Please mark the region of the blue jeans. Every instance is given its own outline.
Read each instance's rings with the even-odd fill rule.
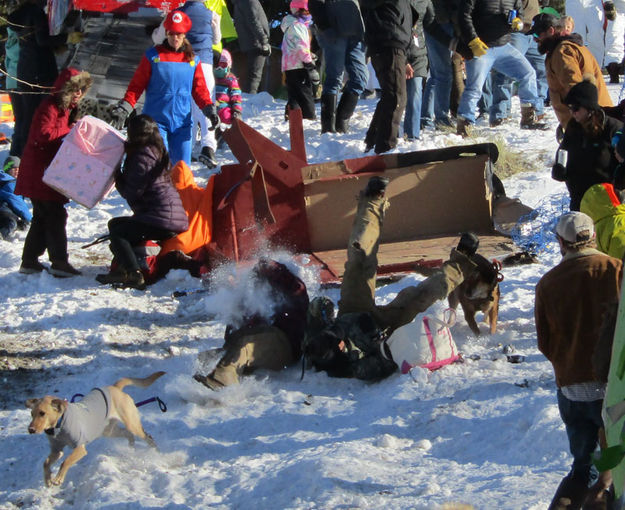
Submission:
[[[337,95],[341,90],[343,83],[343,71],[347,72],[348,80],[344,89],[359,96],[365,90],[368,78],[368,73],[365,56],[364,42],[353,37],[348,38],[334,37],[326,32],[320,31],[317,36],[318,41],[324,52],[325,66],[325,77],[323,85],[323,94]]]
[[[415,77],[406,81],[407,102],[405,112],[403,128],[404,128],[404,134],[409,138],[419,138],[420,134],[422,100],[423,84],[424,77]]]
[[[544,102],[547,96],[548,86],[546,78],[545,61],[545,55],[542,55],[538,52],[537,43],[533,37],[520,33],[512,33],[510,43],[524,55],[536,72],[537,95],[541,101],[536,105],[536,113],[540,115],[544,112]],[[508,78],[495,70],[492,85],[493,102],[490,111],[490,117],[491,121],[499,118],[503,119],[509,117],[511,108],[511,102],[513,81]]]
[[[576,478],[580,477],[589,486],[595,482],[598,476],[598,472],[591,459],[592,454],[598,446],[598,433],[603,424],[601,416],[602,400],[597,400],[589,402],[580,402],[570,400],[563,395],[559,388],[557,394],[558,405],[561,417],[564,423],[569,441],[570,450],[574,460],[572,465],[571,472]]]
[[[471,123],[475,123],[475,112],[477,104],[482,94],[482,88],[492,68],[519,82],[519,96],[522,104],[529,104],[536,107],[540,101],[537,95],[536,80],[536,73],[525,57],[509,43],[502,46],[490,47],[486,54],[478,58],[473,58],[465,62],[467,79],[464,91],[462,95],[458,109],[458,115]]]
[[[433,127],[435,122],[446,124],[451,124],[449,116],[450,102],[450,97],[452,85],[452,53],[449,48],[439,42],[426,32],[425,35],[425,42],[427,50],[430,69],[430,76],[426,82],[423,100],[422,119],[424,126]],[[449,35],[453,35],[453,27],[451,23],[441,24],[441,26]]]

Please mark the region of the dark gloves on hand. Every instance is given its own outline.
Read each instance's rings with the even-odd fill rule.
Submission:
[[[308,72],[309,78],[312,84],[315,88],[319,86],[320,82],[320,77],[318,72],[314,63],[305,63],[304,66],[305,68]]]
[[[210,130],[214,130],[220,125],[219,117],[217,114],[215,105],[213,104],[205,106],[202,112],[206,118],[210,121],[211,125]]]
[[[112,108],[110,113],[111,117],[109,124],[120,131],[123,127],[128,117],[133,110],[133,108],[127,101],[121,100],[117,105]]]
[[[269,43],[264,43],[261,48],[260,50],[260,54],[263,56],[270,56],[271,54],[271,45],[270,47]]]

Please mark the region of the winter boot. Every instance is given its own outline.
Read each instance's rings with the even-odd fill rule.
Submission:
[[[321,133],[331,132],[332,133],[336,132],[335,122],[336,124],[336,110],[337,96],[333,94],[323,94],[321,97]]]
[[[606,70],[607,70],[610,77],[610,83],[617,84],[619,83],[620,66],[617,62],[612,62],[606,66]]]
[[[27,260],[23,260],[19,269],[19,273],[24,274],[34,274],[41,273],[48,268],[37,260],[33,260],[31,261]]]
[[[66,278],[82,274],[79,270],[75,269],[68,261],[52,261],[49,273],[58,278]]]
[[[198,160],[203,164],[209,169],[215,168],[218,164],[215,154],[214,150],[208,146],[204,146],[201,151],[200,156],[199,154]]]
[[[569,474],[563,478],[547,510],[580,510],[589,490],[583,480],[575,478],[572,474]]]
[[[347,133],[349,126],[349,120],[353,114],[359,98],[355,93],[346,91],[342,95],[336,110],[336,115],[335,128],[337,133]]]
[[[128,273],[126,280],[123,284],[124,287],[132,288],[140,290],[146,290],[146,284],[143,275],[140,270],[136,270]]]
[[[124,284],[127,278],[127,272],[123,268],[119,267],[116,269],[111,271],[107,274],[97,274],[95,280],[102,284]]]
[[[464,138],[468,137],[468,133],[467,128],[470,124],[469,121],[461,117],[458,117],[457,119],[456,134],[463,137]]]
[[[535,108],[531,105],[521,105],[521,118],[520,125],[521,129],[538,130],[547,130],[548,128],[547,124],[543,123],[537,122],[535,114]]]

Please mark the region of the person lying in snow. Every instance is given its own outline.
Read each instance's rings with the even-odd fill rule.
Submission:
[[[270,298],[275,307],[270,317],[264,317],[257,313],[244,317],[239,325],[228,325],[225,333],[224,354],[213,371],[208,375],[195,374],[194,379],[212,390],[217,390],[226,386],[239,383],[240,376],[256,369],[280,370],[297,362],[301,357],[301,340],[304,335],[305,319],[309,301],[306,287],[303,281],[294,275],[285,265],[269,259],[261,258],[251,272],[256,289],[266,285],[270,286]]]
[[[398,367],[392,360],[390,353],[381,353],[386,346],[383,342],[396,329],[411,322],[417,314],[425,311],[435,302],[444,298],[459,285],[477,266],[471,259],[480,243],[477,237],[470,233],[463,234],[457,247],[451,251],[450,257],[439,270],[417,285],[404,288],[388,305],[376,305],[374,291],[378,263],[377,258],[379,238],[385,213],[390,203],[384,198],[387,179],[375,176],[371,178],[359,197],[356,217],[353,225],[348,247],[348,258],[341,286],[338,317],[334,319],[334,305],[326,298],[314,298],[309,306],[303,352],[307,360],[318,370],[323,370],[333,377],[353,377],[365,380],[380,380],[392,374]]]

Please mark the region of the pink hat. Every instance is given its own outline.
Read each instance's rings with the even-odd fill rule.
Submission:
[[[163,24],[165,30],[170,32],[186,34],[191,28],[192,24],[191,20],[184,12],[175,10],[169,13],[166,18]]]
[[[301,9],[308,10],[308,0],[292,0],[290,3],[290,9],[293,10],[297,10]]]
[[[225,67],[230,68],[232,65],[232,59],[231,55],[229,51],[223,48],[219,59],[219,64],[217,64],[221,67]],[[226,64],[224,65],[221,64]]]

